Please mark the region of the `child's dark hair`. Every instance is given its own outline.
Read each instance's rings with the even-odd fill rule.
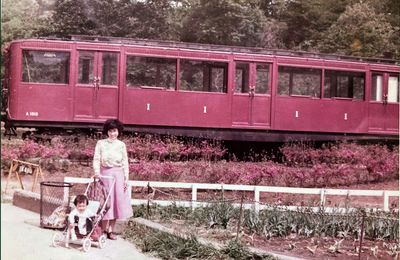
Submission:
[[[117,119],[109,119],[104,123],[103,130],[103,134],[106,135],[110,129],[118,129],[120,135],[122,133],[123,129],[123,124]]]
[[[86,203],[87,206],[89,203],[89,201],[86,195],[77,195],[73,202],[75,206],[76,206],[81,203]]]

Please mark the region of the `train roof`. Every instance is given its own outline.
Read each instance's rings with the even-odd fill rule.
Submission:
[[[185,42],[161,40],[138,39],[134,38],[116,37],[102,36],[80,35],[70,35],[69,38],[39,38],[43,40],[52,40],[75,41],[81,42],[104,43],[108,43],[128,45],[136,45],[153,47],[176,48],[182,48],[195,50],[214,51],[228,52],[237,53],[256,54],[276,56],[284,56],[291,57],[308,58],[332,60],[338,60],[359,62],[387,64],[396,65],[400,65],[400,60],[384,58],[362,57],[312,52],[287,50],[281,49],[268,49],[257,47],[234,46]]]

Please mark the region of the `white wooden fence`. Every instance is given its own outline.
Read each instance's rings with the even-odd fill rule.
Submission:
[[[314,188],[300,188],[286,187],[264,186],[241,185],[223,184],[191,183],[168,182],[146,181],[128,181],[128,190],[130,195],[132,196],[132,187],[144,187],[178,189],[191,189],[192,201],[160,200],[151,200],[151,203],[155,203],[164,206],[170,205],[174,203],[179,206],[190,207],[194,208],[204,206],[209,203],[198,201],[197,196],[198,189],[199,190],[243,191],[254,192],[254,196],[253,203],[248,203],[244,204],[244,208],[253,208],[257,211],[264,208],[268,208],[271,206],[263,205],[260,201],[260,195],[262,192],[269,193],[303,194],[310,195],[318,195],[320,198],[320,205],[325,206],[326,195],[347,196],[360,196],[383,197],[383,211],[389,211],[389,197],[400,197],[400,191],[390,190],[350,190],[336,189]],[[69,183],[84,184],[91,182],[94,179],[88,178],[65,177],[64,181]],[[150,199],[136,199],[131,197],[131,204],[136,205],[147,204]],[[335,212],[348,210],[350,209],[324,207],[325,211],[328,212]],[[296,209],[300,207],[296,206],[286,206],[283,208],[292,209]],[[312,208],[317,211],[319,207]],[[237,205],[239,203],[233,203]]]

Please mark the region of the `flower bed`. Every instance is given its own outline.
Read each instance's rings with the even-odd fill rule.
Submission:
[[[238,184],[282,186],[295,187],[332,187],[342,185],[377,182],[396,179],[399,171],[398,145],[390,148],[384,145],[360,145],[353,143],[338,143],[323,146],[317,149],[309,145],[290,143],[279,148],[282,155],[280,162],[266,159],[256,162],[246,162],[222,159],[227,156],[227,152],[218,142],[200,141],[183,142],[173,137],[162,138],[147,135],[140,137],[131,137],[123,139],[127,146],[130,159],[130,166],[131,178],[137,180],[168,181]],[[69,161],[85,161],[89,164],[92,159],[96,140],[88,138],[75,140],[58,137],[53,137],[49,143],[38,143],[31,140],[2,144],[1,157],[2,169],[8,169],[9,164],[12,159],[19,159],[41,164],[42,168],[52,171],[57,170],[67,171],[69,167]]]
[[[398,232],[398,215],[394,215],[382,213],[368,213],[361,211],[355,214],[335,214],[313,213],[307,210],[297,211],[288,211],[276,209],[261,211],[259,215],[250,210],[244,210],[240,219],[240,210],[225,202],[220,202],[207,207],[193,210],[174,206],[164,207],[151,207],[151,215],[146,214],[146,207],[141,206],[134,209],[135,217],[145,217],[181,232],[194,234],[199,238],[213,239],[223,243],[236,239],[246,246],[252,246],[269,251],[282,252],[289,255],[304,257],[313,257],[320,259],[335,257],[335,259],[358,259],[360,247],[360,235],[363,229],[363,239],[361,243],[361,259],[373,258],[382,259],[392,259],[400,250],[395,239]]]

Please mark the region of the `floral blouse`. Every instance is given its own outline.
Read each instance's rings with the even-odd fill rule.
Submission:
[[[125,143],[117,139],[116,140],[104,139],[98,141],[96,145],[95,150],[93,161],[93,166],[95,174],[99,175],[101,168],[122,167],[125,177],[128,177],[129,171],[129,166],[126,146]]]

